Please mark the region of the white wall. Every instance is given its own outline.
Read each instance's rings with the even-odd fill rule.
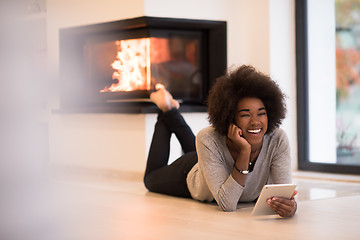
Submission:
[[[293,161],[293,168],[297,170],[297,135],[296,122],[297,118],[296,97],[296,80],[295,44],[295,36],[294,1],[282,0],[271,0],[270,9],[270,35],[269,39],[270,57],[270,73],[272,78],[277,81],[281,88],[287,96],[286,102],[287,106],[287,115],[281,127],[287,132],[291,147],[291,154]]]
[[[144,158],[145,154],[145,117],[141,115],[119,114],[53,114],[50,123],[50,151],[52,163],[64,165],[85,166],[91,168],[112,169],[130,171],[137,171],[143,168],[145,160]]]
[[[228,21],[228,66],[232,67],[244,64],[252,64],[261,71],[275,75],[280,81],[290,99],[289,107],[294,107],[295,91],[294,41],[293,8],[293,1],[281,0],[282,4],[278,4],[275,0],[258,0],[254,1],[240,0],[199,0],[195,1],[187,0],[138,0],[134,1],[120,0],[95,0],[91,1],[69,0],[48,0],[48,52],[52,71],[56,79],[58,68],[58,28],[103,22],[141,16],[148,16],[220,20]],[[52,163],[69,164],[97,168],[136,171],[143,171],[156,117],[154,114],[143,115],[139,114],[51,114],[49,118],[50,126],[50,155]],[[187,113],[185,118],[195,133],[203,127],[208,125],[206,113]],[[291,114],[286,122],[286,128],[290,136],[292,148],[296,150],[296,141],[295,108],[292,108]],[[172,143],[172,159],[180,152],[179,147],[176,143]],[[281,38],[281,46],[275,43]],[[276,33],[271,32],[275,25]],[[297,160],[295,155],[294,162]]]

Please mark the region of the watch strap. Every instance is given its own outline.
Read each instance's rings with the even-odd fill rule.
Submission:
[[[242,170],[238,169],[236,165],[234,163],[234,167],[239,173],[244,174],[245,174],[245,175],[249,173],[249,170]]]

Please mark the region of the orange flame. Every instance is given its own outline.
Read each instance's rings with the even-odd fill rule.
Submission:
[[[112,78],[118,81],[110,86],[107,86],[99,92],[113,92],[122,91],[145,90],[149,90],[150,88],[151,75],[150,68],[150,38],[142,38],[140,39],[135,39],[116,41],[116,43],[118,50],[117,54],[116,59],[111,65],[114,70]]]

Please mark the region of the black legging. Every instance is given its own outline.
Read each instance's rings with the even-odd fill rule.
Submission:
[[[197,162],[197,155],[195,151],[195,137],[192,131],[178,110],[175,108],[165,113],[161,112],[159,113],[152,140],[150,147],[144,179],[144,184],[149,191],[183,197],[191,197],[191,196],[186,183],[186,178],[188,173]],[[170,139],[173,132],[179,141],[183,151],[185,154],[169,165],[168,164],[170,149]]]

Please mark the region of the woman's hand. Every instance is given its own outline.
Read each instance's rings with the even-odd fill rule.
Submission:
[[[267,201],[268,205],[282,217],[292,217],[295,213],[297,209],[297,204],[294,198],[294,197],[297,193],[297,190],[295,190],[291,198],[289,199],[277,197],[273,197],[268,199]]]
[[[243,137],[242,136],[242,130],[234,124],[230,124],[227,137],[235,144],[240,151],[243,150],[251,150],[251,146],[247,140]]]

